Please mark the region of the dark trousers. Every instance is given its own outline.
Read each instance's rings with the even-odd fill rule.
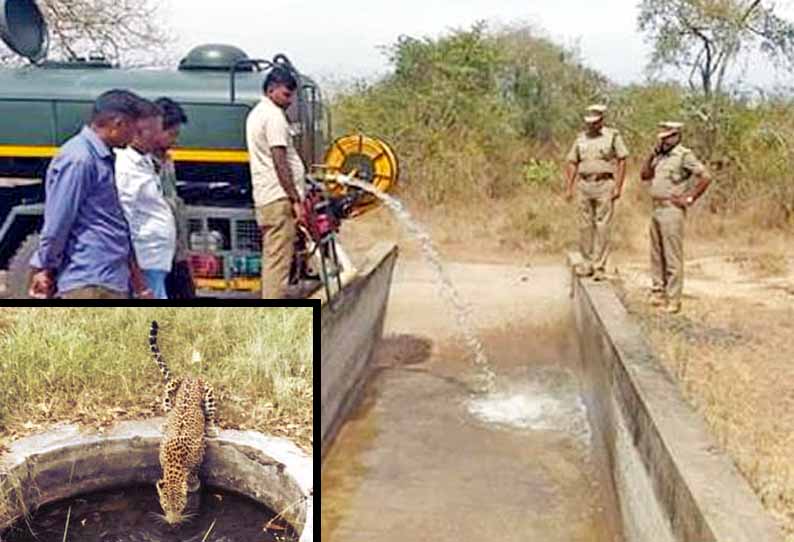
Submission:
[[[175,262],[171,271],[166,277],[165,283],[167,295],[169,299],[194,299],[196,296],[195,291],[195,287],[189,267],[186,261]]]

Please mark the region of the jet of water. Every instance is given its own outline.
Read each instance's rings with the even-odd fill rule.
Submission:
[[[470,317],[471,309],[462,299],[445,268],[441,257],[425,229],[417,223],[399,200],[381,191],[372,185],[349,176],[339,175],[336,180],[342,184],[360,189],[376,197],[390,209],[409,233],[417,239],[427,262],[431,265],[441,289],[442,296],[454,309],[457,323],[462,333],[466,343],[474,355],[474,361],[479,369],[484,391],[493,392],[495,384],[495,374],[490,368],[483,344],[476,335]]]

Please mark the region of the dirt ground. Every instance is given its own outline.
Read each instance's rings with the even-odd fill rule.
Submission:
[[[646,304],[647,282],[644,263],[629,261],[619,267],[620,274],[615,283],[628,309],[637,316],[665,366],[676,379],[684,395],[694,408],[703,415],[719,444],[727,450],[740,470],[784,531],[788,542],[794,541],[794,457],[790,454],[794,441],[794,364],[794,266],[794,257],[775,258],[775,270],[768,269],[765,254],[726,254],[688,259],[686,267],[683,314],[671,317],[661,315]]]
[[[727,240],[722,236],[705,236],[695,222],[685,249],[687,254],[683,312],[674,316],[663,315],[645,302],[650,285],[643,228],[630,237],[627,250],[613,255],[609,270],[613,284],[630,312],[636,316],[666,368],[674,376],[688,402],[705,418],[717,442],[726,449],[785,534],[787,542],[794,542],[794,439],[794,363],[794,253],[790,239],[781,234],[759,239],[752,232]],[[563,255],[510,250],[488,241],[457,240],[454,232],[431,230],[439,250],[457,277],[465,277],[464,297],[477,296],[477,281],[504,282],[503,309],[477,314],[476,324],[508,323],[536,309],[523,307],[510,292],[523,280],[547,280],[533,270],[549,263],[564,263]],[[362,251],[375,239],[395,239],[400,245],[402,263],[398,266],[395,287],[400,295],[391,299],[413,299],[412,303],[392,302],[390,322],[404,321],[406,316],[422,320],[433,333],[448,333],[450,323],[429,307],[433,289],[432,280],[417,245],[389,219],[372,215],[346,227],[343,240],[353,254]],[[513,275],[497,276],[489,263],[508,263],[517,267]]]

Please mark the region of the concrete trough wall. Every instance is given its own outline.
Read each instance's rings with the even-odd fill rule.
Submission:
[[[596,446],[606,455],[621,517],[625,542],[784,542],[781,534],[731,460],[710,436],[703,420],[687,404],[610,285],[571,276],[571,296],[582,357],[584,394]],[[358,397],[368,375],[367,364],[382,333],[383,320],[397,252],[393,245],[384,244],[371,251],[358,279],[348,286],[333,308],[322,305],[322,454],[323,458],[345,418]]]
[[[381,338],[388,297],[397,256],[397,247],[392,243],[379,243],[368,253],[363,264],[359,266],[359,274],[330,304],[324,300],[321,311],[321,420],[322,446],[321,457],[324,458],[340,426],[359,395],[366,380],[367,366],[376,344]]]
[[[572,280],[573,303],[584,368],[585,395],[594,436],[606,450],[620,507],[626,542],[782,542],[782,536],[730,459],[716,446],[703,421],[686,403],[669,375],[664,369],[609,284],[580,279],[574,276]]]
[[[48,503],[87,493],[140,484],[153,484],[160,478],[159,447],[162,437],[160,428],[164,422],[164,417],[140,422],[121,422],[103,433],[83,432],[75,425],[64,426],[49,432],[16,441],[0,461],[0,524],[0,533],[21,518],[24,514]],[[313,541],[313,472],[312,459],[287,440],[249,431],[223,430],[217,438],[209,439],[200,477],[206,485],[239,493],[261,503],[277,513],[284,511],[283,516],[301,535],[300,542]]]

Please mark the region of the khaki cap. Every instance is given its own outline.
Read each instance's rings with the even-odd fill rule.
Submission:
[[[607,110],[607,106],[602,104],[594,104],[586,107],[587,114],[584,118],[585,122],[589,123],[593,123],[598,121],[602,119],[604,115]]]
[[[683,123],[670,121],[666,121],[664,122],[660,122],[658,126],[659,128],[658,138],[663,139],[675,134],[680,133],[684,125]]]

